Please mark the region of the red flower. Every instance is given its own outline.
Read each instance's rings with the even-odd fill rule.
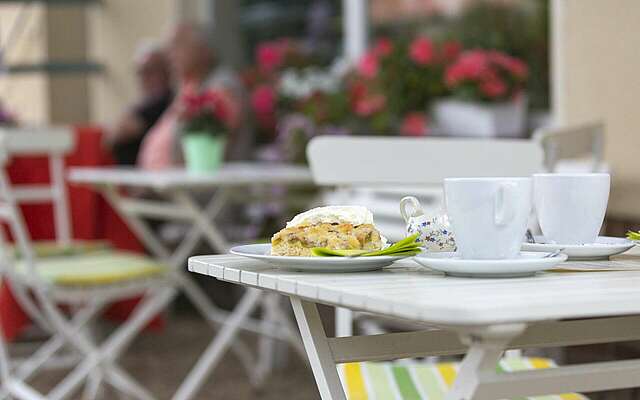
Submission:
[[[480,84],[480,89],[483,94],[490,98],[497,98],[502,96],[507,92],[507,87],[505,83],[500,79],[496,77],[496,78],[486,80]]]
[[[258,114],[265,115],[273,114],[275,111],[275,91],[271,86],[266,84],[262,84],[257,87],[253,92],[251,96],[251,102],[253,110]]]
[[[360,60],[358,64],[358,71],[364,78],[372,79],[376,77],[378,73],[379,69],[379,61],[377,56],[374,51],[370,51],[363,56]]]
[[[476,80],[482,77],[486,72],[489,67],[489,60],[486,53],[480,50],[475,50],[462,53],[456,62],[447,68],[445,72],[445,80],[448,86],[454,86],[463,81],[468,80]]]
[[[377,40],[373,50],[374,54],[380,57],[385,57],[391,54],[393,50],[393,42],[389,38],[385,37]]]
[[[274,89],[270,85],[262,84],[253,91],[251,95],[251,104],[258,123],[262,128],[269,129],[273,128],[275,125],[275,109],[276,97]]]
[[[258,47],[256,53],[256,58],[260,69],[266,73],[270,73],[280,67],[284,63],[285,57],[289,44],[288,40],[280,40],[261,43]]]
[[[372,115],[380,111],[385,107],[386,103],[386,97],[382,94],[367,94],[367,95],[357,100],[355,104],[355,113],[362,117],[367,117]]]
[[[528,68],[526,64],[518,58],[512,57],[502,53],[495,51],[491,51],[490,56],[492,61],[506,70],[517,78],[523,80],[527,78],[528,74]]]
[[[462,47],[461,43],[454,41],[447,41],[442,44],[441,50],[443,61],[447,62],[451,62],[455,60],[461,53]]]
[[[411,112],[405,116],[402,122],[400,130],[401,134],[405,136],[424,136],[428,134],[429,130],[427,117],[423,113],[419,112]]]
[[[418,37],[410,44],[409,53],[411,59],[416,63],[423,66],[430,64],[434,58],[434,50],[433,43],[428,38],[424,37]]]

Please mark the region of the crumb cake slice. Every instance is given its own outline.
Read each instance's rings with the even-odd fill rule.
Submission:
[[[321,224],[294,226],[285,228],[274,235],[272,239],[272,255],[285,256],[311,256],[311,249],[315,247],[324,247],[336,250],[348,250],[352,249],[373,250],[380,250],[383,244],[380,234],[373,224],[362,224],[355,226],[349,223],[319,223]]]

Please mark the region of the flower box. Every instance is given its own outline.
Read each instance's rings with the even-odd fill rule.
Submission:
[[[525,96],[515,101],[496,103],[490,103],[470,102],[453,99],[446,99],[438,101],[434,104],[433,111],[435,121],[439,131],[448,136],[483,137],[509,137],[513,138],[525,136],[526,128],[527,102]]]

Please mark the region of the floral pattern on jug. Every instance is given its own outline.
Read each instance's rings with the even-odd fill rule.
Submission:
[[[409,235],[419,233],[418,241],[422,243],[423,247],[432,252],[440,252],[444,251],[451,252],[456,250],[455,238],[447,216],[445,213],[434,215],[426,215],[420,203],[416,197],[410,196],[406,196],[400,202],[400,212],[407,225],[407,231]]]

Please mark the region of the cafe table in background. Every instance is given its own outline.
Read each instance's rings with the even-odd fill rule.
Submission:
[[[258,199],[262,202],[271,201],[275,195],[281,202],[306,201],[311,199],[296,199],[284,192],[275,189],[283,187],[309,187],[314,185],[309,169],[305,167],[285,164],[248,162],[224,164],[219,170],[211,172],[190,172],[185,169],[150,171],[132,168],[75,168],[70,171],[69,180],[77,184],[89,185],[98,190],[120,214],[131,229],[155,258],[172,268],[177,287],[184,293],[208,322],[217,328],[222,326],[174,396],[173,400],[184,400],[192,398],[215,367],[228,347],[233,345],[236,338],[235,332],[241,329],[255,332],[261,335],[260,355],[254,366],[246,368],[253,385],[259,385],[269,374],[273,359],[274,340],[286,341],[303,356],[304,352],[295,328],[278,303],[275,296],[262,296],[255,289],[247,289],[233,312],[226,313],[216,306],[201,289],[184,274],[186,261],[202,239],[217,253],[226,254],[230,247],[229,240],[217,220],[228,204],[247,204]],[[181,242],[171,250],[159,237],[158,233],[150,228],[148,218],[184,223],[189,227]],[[253,310],[260,305],[264,311],[259,322],[244,315],[247,310]],[[143,196],[126,196],[127,190],[146,194]]]

